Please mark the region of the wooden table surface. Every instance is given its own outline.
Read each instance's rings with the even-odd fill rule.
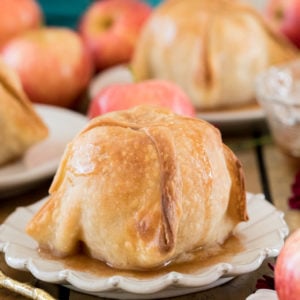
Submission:
[[[291,185],[300,166],[283,155],[273,143],[268,133],[264,128],[265,124],[258,126],[253,126],[249,123],[245,130],[239,127],[239,132],[235,131],[222,129],[223,138],[225,143],[234,151],[240,160],[243,166],[245,174],[247,191],[254,193],[264,193],[269,200],[279,209],[285,213],[285,218],[290,228],[290,233],[300,226],[300,210],[291,210],[288,206],[288,199],[291,194]],[[249,274],[239,276],[228,283],[224,285],[207,291],[177,297],[175,298],[184,300],[189,299],[233,299],[235,300],[244,299],[250,294],[254,292],[257,279],[264,274],[271,274],[270,270],[267,266],[268,260],[256,271]],[[7,275],[19,281],[28,283],[33,286],[41,288],[47,291],[56,299],[67,299],[74,300],[78,299],[87,300],[104,299],[79,293],[57,285],[45,283],[34,278],[33,276],[26,272],[14,270],[7,266],[2,255],[0,257],[0,268]],[[0,221],[3,222],[8,215],[14,211],[16,207],[29,205],[40,199],[46,195],[51,179],[49,179],[33,189],[23,194],[3,199],[0,202]],[[0,288],[0,299],[27,299],[8,291]],[[274,258],[269,260],[274,263]]]

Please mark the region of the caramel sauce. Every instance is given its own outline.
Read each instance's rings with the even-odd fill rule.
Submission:
[[[223,245],[203,250],[201,249],[184,255],[164,266],[159,268],[145,271],[131,270],[121,270],[113,268],[98,260],[91,258],[84,254],[75,255],[64,258],[59,258],[55,257],[48,252],[43,250],[38,251],[43,258],[57,261],[63,263],[66,268],[93,274],[99,277],[108,277],[116,275],[120,275],[126,277],[133,277],[139,279],[143,279],[161,276],[173,271],[187,274],[191,274],[200,269],[214,265],[218,263],[225,262],[237,254],[242,252],[244,248],[238,238],[231,236]]]

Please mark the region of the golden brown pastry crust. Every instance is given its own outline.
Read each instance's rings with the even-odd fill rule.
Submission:
[[[213,110],[238,107],[255,103],[254,85],[257,74],[264,70],[269,66],[299,57],[299,51],[293,47],[290,43],[276,35],[264,20],[259,12],[249,5],[239,1],[229,0],[166,0],[154,10],[148,21],[144,26],[131,63],[134,76],[137,80],[143,80],[151,78],[157,78],[170,80],[178,84],[188,95],[196,108],[203,110]]]
[[[94,119],[89,124],[68,146],[50,189],[50,197],[44,206],[34,217],[27,226],[27,233],[39,242],[40,247],[49,249],[54,255],[64,256],[76,253],[82,242],[90,255],[115,267],[125,269],[145,269],[160,266],[180,255],[200,247],[208,247],[224,241],[239,222],[247,220],[244,179],[240,164],[235,156],[222,142],[219,131],[213,126],[204,121],[176,115],[164,109],[145,106],[140,106],[130,110],[111,113]]]
[[[24,93],[17,75],[11,70],[0,60],[0,143],[0,165],[4,164],[22,155],[30,146],[43,139],[48,135],[48,131],[47,127],[37,114],[32,105]]]

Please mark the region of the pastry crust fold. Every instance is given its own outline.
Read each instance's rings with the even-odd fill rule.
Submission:
[[[32,104],[28,99],[23,90],[19,79],[13,71],[0,60],[0,143],[0,166],[20,157],[31,146],[47,137],[48,133],[48,129],[46,125],[38,115],[34,109]]]

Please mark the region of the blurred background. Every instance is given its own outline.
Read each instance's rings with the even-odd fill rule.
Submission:
[[[80,14],[95,0],[76,0],[78,1],[67,0],[63,1],[59,0],[38,0],[46,16],[46,21],[47,25],[55,25],[66,26],[76,28]],[[259,9],[261,9],[264,7],[266,0],[245,0],[252,3]],[[161,0],[144,0],[151,5],[155,6],[161,2]]]
[[[46,21],[47,25],[53,25],[66,26],[74,28],[77,26],[79,17],[82,13],[94,0],[75,0],[77,1],[67,0],[63,1],[59,0],[38,0],[39,4],[41,5],[42,9],[45,13]],[[158,4],[161,0],[148,0],[144,1],[154,6]]]

